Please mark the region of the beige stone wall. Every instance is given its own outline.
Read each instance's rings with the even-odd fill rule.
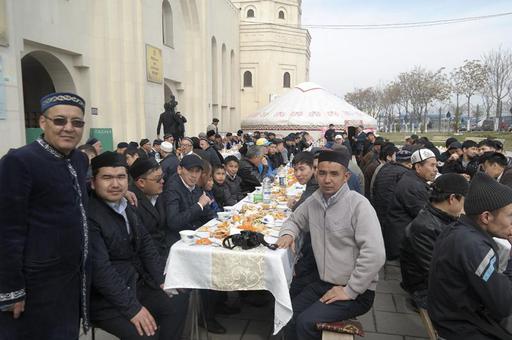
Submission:
[[[112,127],[114,143],[126,140],[138,140],[145,137],[155,138],[158,116],[162,112],[166,94],[173,93],[179,102],[178,108],[187,118],[187,134],[194,135],[204,130],[214,116],[221,118],[221,130],[236,130],[240,124],[239,53],[239,10],[228,0],[167,0],[172,12],[172,41],[164,44],[162,28],[162,0],[75,0],[71,1],[49,0],[1,0],[0,5],[5,5],[5,31],[9,33],[9,45],[0,44],[6,101],[7,119],[0,120],[0,155],[10,148],[22,146],[25,142],[24,103],[21,58],[30,54],[48,71],[57,91],[73,91],[83,96],[87,103],[86,114],[87,128],[84,134],[85,140],[91,127]],[[146,71],[146,43],[162,51],[163,78],[161,83],[148,82]],[[91,107],[98,109],[98,115],[90,116]],[[217,42],[216,53],[212,51],[212,38]],[[215,62],[216,77],[212,77]]]

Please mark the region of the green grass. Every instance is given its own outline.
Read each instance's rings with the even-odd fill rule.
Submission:
[[[484,131],[482,132],[464,132],[457,134],[445,132],[440,132],[416,133],[419,137],[425,136],[430,140],[437,146],[445,146],[445,141],[448,137],[452,136],[456,138],[461,142],[467,139],[475,139],[476,141],[482,139],[489,137],[503,140],[504,144],[504,149],[507,151],[512,151],[512,132],[494,132]],[[406,136],[410,136],[412,133],[399,132],[401,133],[379,133],[379,135],[383,137],[396,144],[403,144]]]

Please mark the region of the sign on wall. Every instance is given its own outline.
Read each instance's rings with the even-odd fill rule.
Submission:
[[[112,151],[113,149],[113,135],[112,128],[91,128],[89,137],[93,137],[101,141],[103,150],[106,151]]]
[[[8,46],[7,22],[7,15],[6,0],[0,0],[0,45],[4,46]]]
[[[162,50],[153,46],[146,44],[146,59],[147,69],[146,68],[147,75],[147,81],[161,84],[163,81],[163,67],[162,54]]]

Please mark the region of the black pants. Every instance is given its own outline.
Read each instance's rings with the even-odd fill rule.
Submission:
[[[73,340],[78,339],[80,326],[80,279],[79,272],[73,274],[60,276],[54,275],[43,280],[38,280],[29,276],[26,280],[27,287],[26,291],[25,310],[18,319],[14,319],[12,312],[0,312],[0,340]]]
[[[104,330],[118,337],[122,340],[154,339],[167,340],[181,339],[187,315],[188,303],[189,295],[182,293],[171,298],[167,296],[163,290],[158,289],[154,289],[144,285],[137,286],[137,296],[140,303],[149,311],[156,321],[158,328],[154,336],[151,337],[139,335],[135,326],[127,319],[121,316],[112,319],[97,321],[93,322],[95,326]]]
[[[332,322],[350,319],[366,313],[372,307],[375,294],[374,291],[369,290],[358,296],[355,300],[343,301],[339,301],[329,304],[324,304],[318,300],[335,285],[321,281],[317,281],[309,285],[298,295],[292,301],[292,305],[294,313],[292,319],[286,329],[286,339],[311,340],[321,339],[321,332],[316,329],[316,323],[321,322]]]
[[[294,276],[290,288],[290,296],[292,299],[296,296],[302,292],[302,290],[312,283],[320,280],[311,242],[311,238],[310,233],[306,233],[303,240],[303,244],[300,252],[302,256],[298,261],[294,268]]]

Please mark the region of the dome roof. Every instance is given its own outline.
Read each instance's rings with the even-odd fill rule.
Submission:
[[[283,95],[277,98],[267,105],[245,118],[242,122],[242,129],[255,130],[320,130],[326,127],[330,124],[334,124],[338,128],[345,128],[349,126],[354,126],[363,125],[365,129],[373,129],[377,128],[377,120],[351,105],[341,98],[331,93],[324,88],[312,82],[306,82],[298,85]]]

